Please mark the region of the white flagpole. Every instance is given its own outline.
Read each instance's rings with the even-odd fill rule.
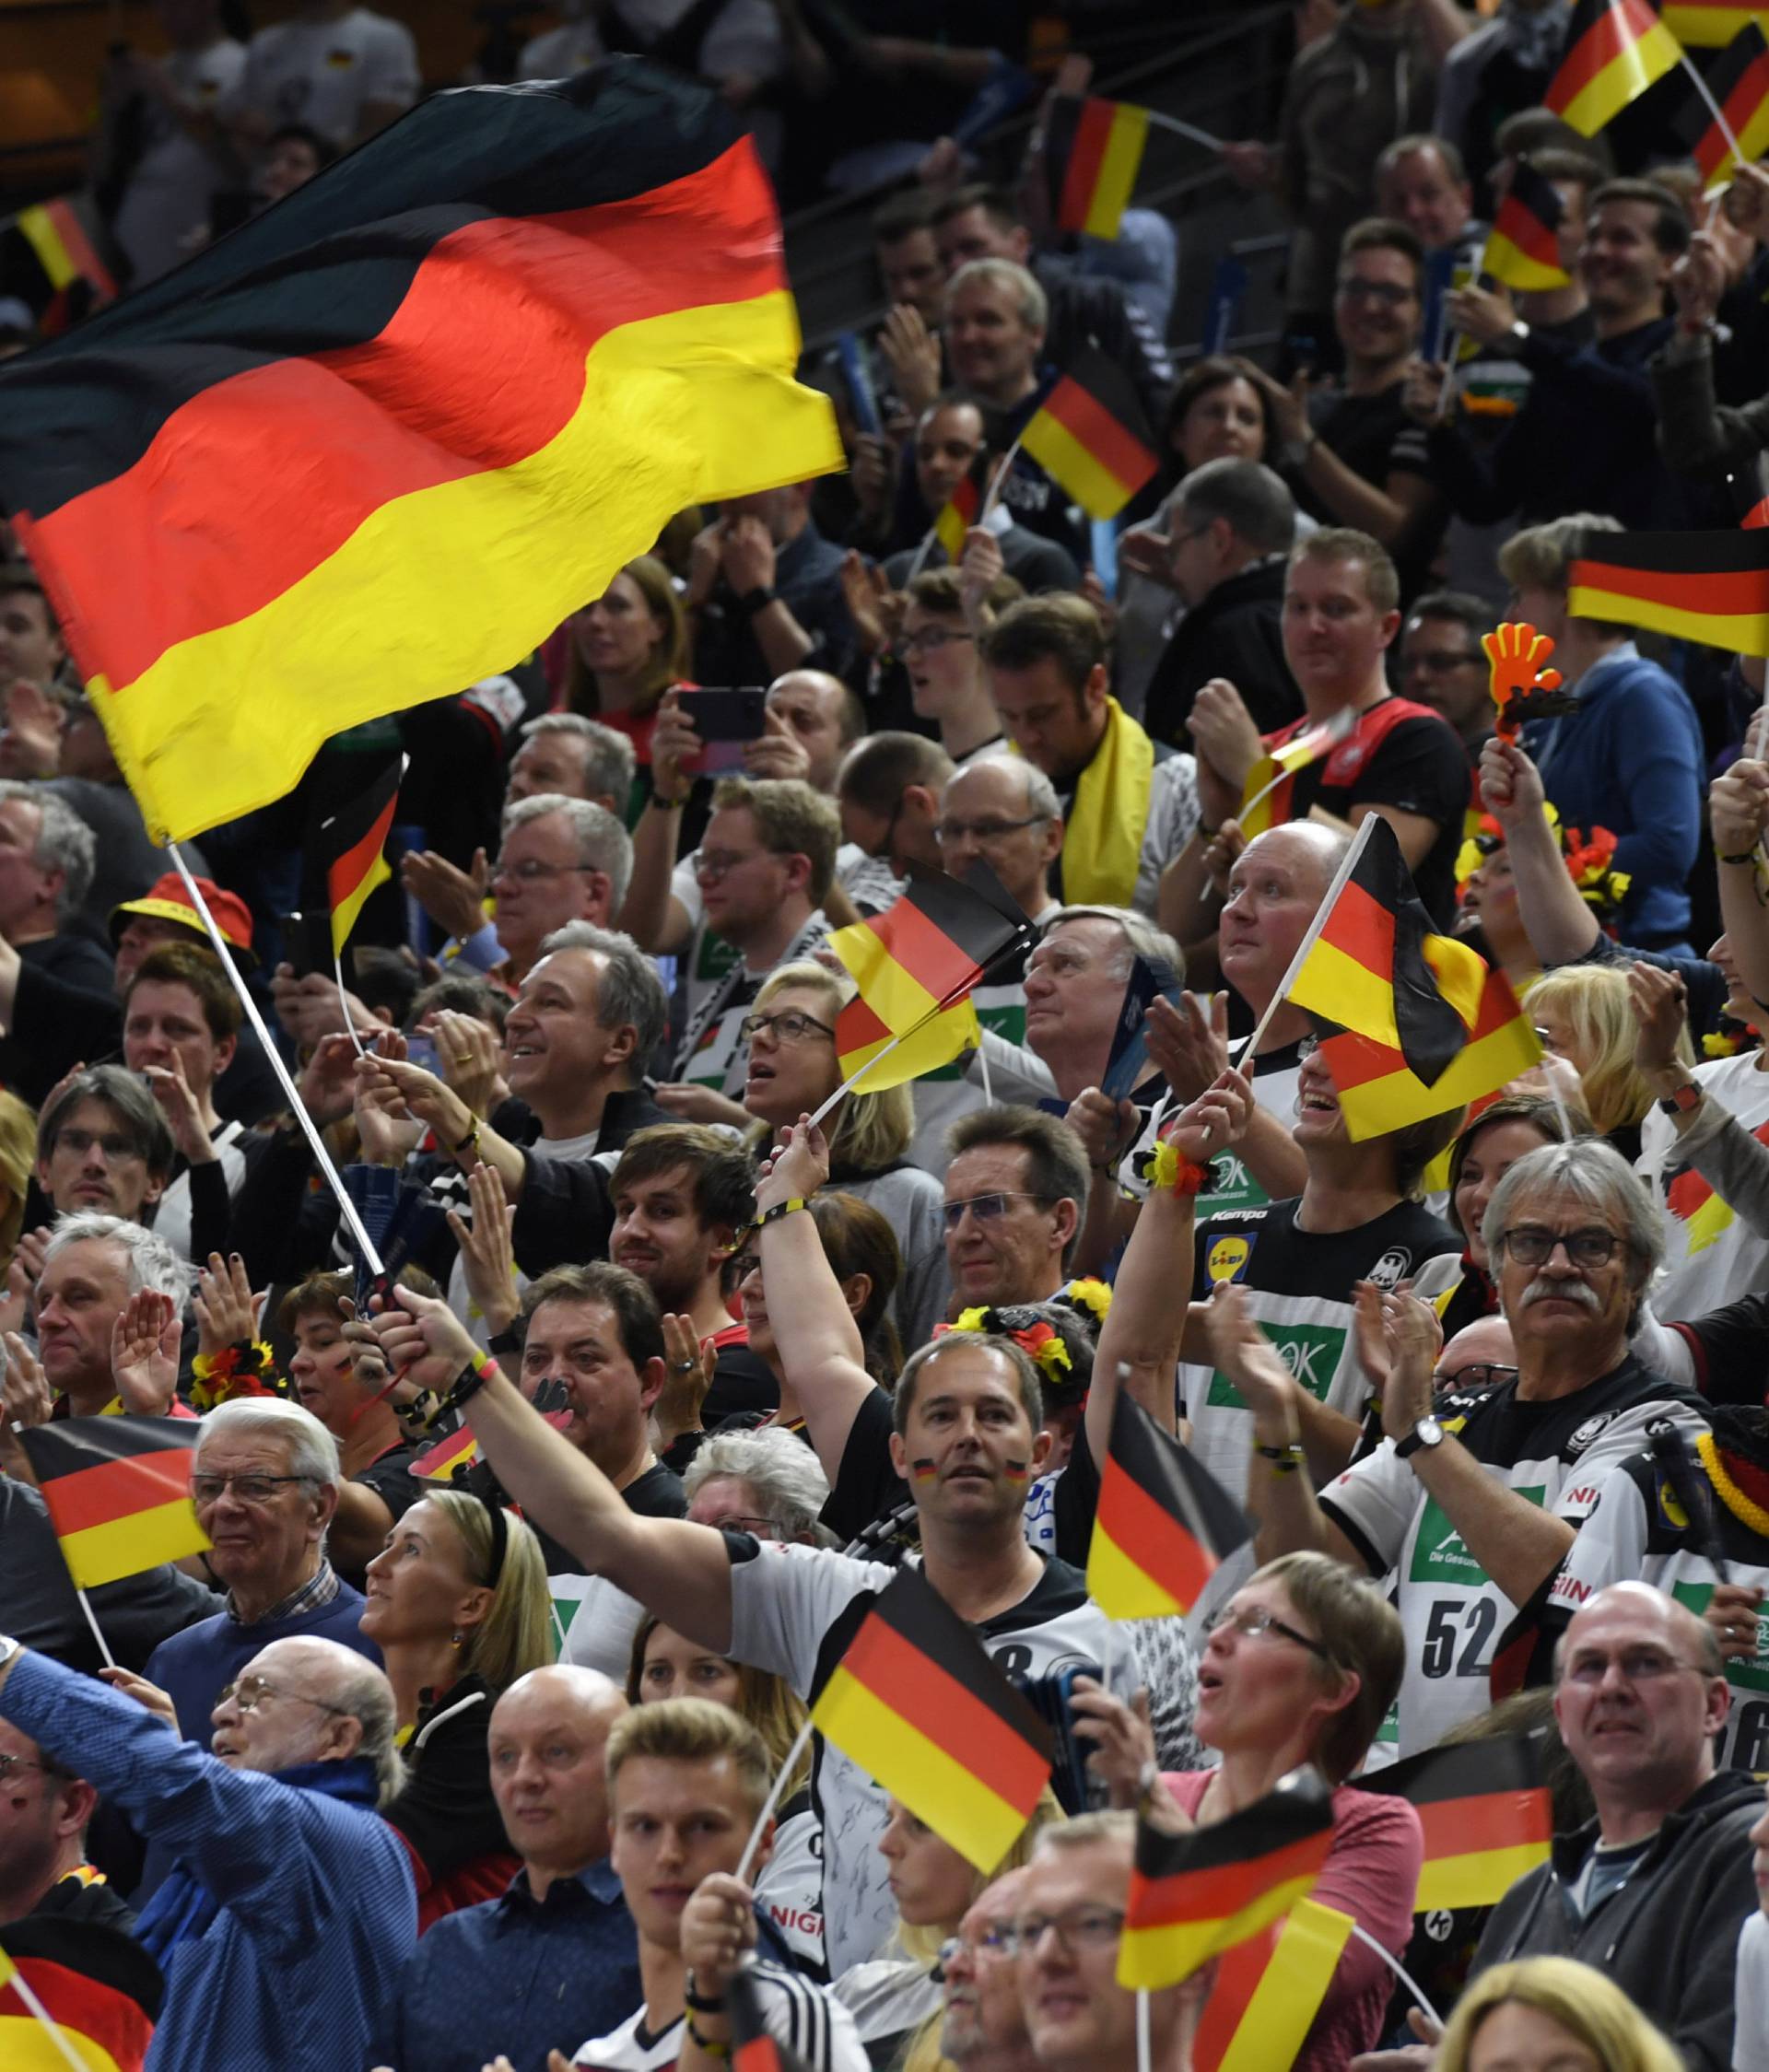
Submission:
[[[334,945],[334,971],[341,1014],[344,1018],[346,1028],[359,1058],[369,1055],[355,1028],[342,974],[341,957]]]
[[[85,1588],[76,1586],[76,1594],[96,1641],[106,1667],[114,1669],[117,1666],[97,1620]]]
[[[1335,744],[1345,738],[1353,731],[1358,715],[1352,708],[1346,708],[1316,729],[1309,730],[1301,739],[1318,742],[1322,748]],[[1306,762],[1279,769],[1277,774],[1249,799],[1244,801],[1236,816],[1240,821],[1288,778],[1319,756],[1315,753]]]
[[[243,1010],[289,1100],[294,1114],[308,1139],[322,1174],[338,1202],[342,1215],[372,1272],[378,1277],[384,1274],[384,1265],[338,1173],[316,1125],[303,1105],[294,1081],[264,1021],[257,1005],[232,960],[228,944],[200,892],[176,841],[166,845],[189,896],[241,1002]]]
[[[1350,849],[1329,886],[1314,918],[1283,980],[1248,1041],[1244,1055],[1251,1059],[1272,1017],[1288,997],[1289,990],[1303,964],[1318,940],[1334,903],[1351,875],[1373,835],[1376,823],[1380,816],[1372,812],[1356,830]]]
[[[65,2033],[54,2020],[40,1997],[15,1964],[4,1980],[11,1985],[64,2059],[77,2072],[90,2072],[91,2062],[85,2054],[77,2053]]]
[[[753,1861],[767,1824],[776,1810],[786,1786],[814,1731],[813,1723],[808,1716],[779,1769],[768,1794],[752,1829],[735,1874],[739,1882],[748,1882]]]
[[[1443,2019],[1427,1996],[1403,1966],[1384,1945],[1354,1921],[1351,1925],[1351,1934],[1363,1942],[1378,1956],[1413,1996],[1421,2008],[1442,2031]]]
[[[1143,111],[1150,123],[1188,138],[1209,149],[1220,152],[1224,149],[1224,141],[1211,134],[1180,119],[1152,109]]]

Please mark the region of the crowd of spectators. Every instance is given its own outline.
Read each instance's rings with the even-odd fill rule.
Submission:
[[[0,565],[0,1949],[136,1983],[163,2070],[717,2072],[739,1994],[809,2072],[1190,2072],[1214,1969],[1137,2001],[1116,1979],[1137,1820],[1176,1833],[1224,1821],[1310,1765],[1331,1791],[1332,1846],[1314,1896],[1357,1922],[1294,2062],[1310,2072],[1536,2066],[1769,2071],[1769,745],[1761,661],[1573,614],[1571,569],[1590,533],[1729,529],[1760,497],[1769,169],[1742,164],[1715,201],[1648,98],[1593,139],[1545,111],[1570,0],[1308,0],[1270,134],[1229,142],[1220,170],[1286,212],[1285,342],[1270,364],[1176,334],[1173,223],[1133,208],[1118,247],[1051,230],[1037,123],[1022,181],[947,133],[1029,54],[1020,10],[733,0],[590,0],[511,54],[514,76],[552,76],[633,51],[712,81],[786,180],[889,183],[872,225],[884,319],[853,357],[806,362],[835,397],[849,472],[686,511],[511,671],[331,741],[295,796],[185,845],[228,960],[141,820],[39,580],[16,551]],[[246,38],[221,0],[158,0],[170,55],[111,54],[94,188],[141,283],[393,119],[421,90],[412,37],[369,9],[314,0]],[[1281,990],[1354,829],[1388,821],[1427,910],[1510,979],[1545,1053],[1491,1104],[1353,1140],[1309,1016]],[[987,1874],[804,1724],[868,1605],[908,1563],[1056,1726],[1054,1787]],[[914,874],[985,862],[1025,929],[975,990],[982,1043],[905,1086],[844,1091],[836,1025],[857,991],[829,936],[891,906]],[[1084,1571],[1123,1390],[1245,1506],[1253,1535],[1183,1618],[1108,1619]],[[205,1551],[76,1594],[23,1440],[32,1427],[110,1417],[184,1423]],[[1414,1914],[1426,1834],[1381,1770],[1430,1749],[1527,1730],[1555,1785],[1553,1854],[1487,1911]],[[1080,351],[1103,353],[1146,409],[1160,479],[1103,527],[1017,441]],[[299,907],[306,817],[404,753],[396,866],[335,974]],[[1557,193],[1565,286],[1516,295],[1478,271],[1486,226],[1524,167]],[[1480,641],[1504,617],[1552,637],[1563,708],[1501,734]],[[357,1200],[402,1204],[393,1280],[369,1303],[351,1235],[242,993]],[[1241,823],[1272,748],[1322,726],[1332,743]],[[1434,253],[1461,257],[1445,351],[1423,336]],[[991,491],[951,556],[932,522],[967,476]]]

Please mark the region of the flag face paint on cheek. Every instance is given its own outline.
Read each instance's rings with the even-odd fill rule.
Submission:
[[[919,1484],[933,1480],[937,1472],[934,1461],[930,1457],[924,1457],[912,1461],[911,1465],[913,1480]]]
[[[1025,1481],[1028,1474],[1028,1462],[1023,1459],[1008,1459],[1004,1465],[1004,1471],[1007,1479],[1011,1481]]]

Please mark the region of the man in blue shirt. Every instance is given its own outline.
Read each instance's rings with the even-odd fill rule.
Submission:
[[[376,2061],[393,2037],[400,1979],[416,1937],[416,1897],[404,1845],[377,1814],[403,1785],[392,1692],[382,1671],[334,1641],[281,1638],[250,1658],[214,1708],[214,1754],[205,1753],[137,1703],[0,1635],[0,1715],[64,1766],[75,1769],[176,1860],[176,1867],[137,1919],[137,1937],[160,1964],[168,1984],[146,2072],[238,2072],[244,2066],[276,2066],[279,2072],[327,2072]]]
[[[643,1999],[636,1931],[608,1857],[608,1797],[603,1760],[609,1730],[628,1708],[613,1680],[591,1668],[564,1665],[532,1670],[503,1693],[491,1717],[488,1743],[492,1788],[510,1843],[524,1864],[502,1897],[446,1915],[427,1933],[410,1961],[401,1996],[399,2072],[475,2072],[502,2054],[519,2072],[545,2072],[550,2049],[569,2054],[583,2038],[613,2031]]]

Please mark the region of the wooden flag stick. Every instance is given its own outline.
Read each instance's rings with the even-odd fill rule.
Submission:
[[[225,940],[196,884],[176,841],[166,845],[193,907],[210,936],[214,947],[275,1072],[289,1100],[293,1113],[308,1139],[322,1175],[337,1200],[342,1215],[372,1274],[384,1277],[384,1265],[332,1159],[321,1133],[302,1102],[293,1078],[267,1028],[257,1005],[232,960]]]

